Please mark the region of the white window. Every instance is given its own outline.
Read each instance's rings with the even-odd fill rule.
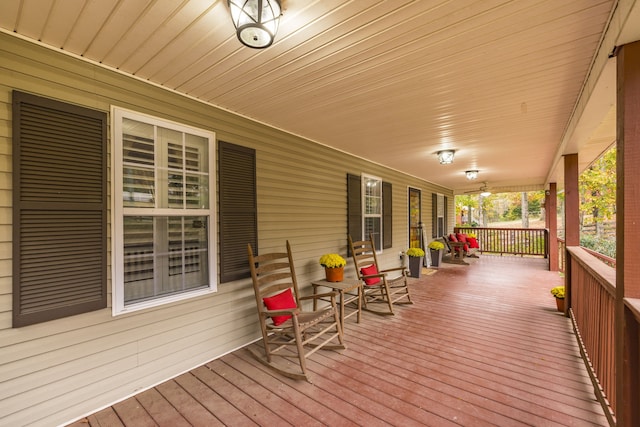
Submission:
[[[445,208],[446,204],[444,195],[440,194],[437,194],[437,236],[440,237],[444,236],[446,231],[445,228]]]
[[[210,132],[114,107],[112,111],[113,123],[114,218],[113,227],[113,313],[118,314],[216,291],[215,216],[214,148],[215,135]]]
[[[363,239],[367,240],[371,234],[373,237],[376,250],[382,250],[382,211],[382,179],[372,176],[362,175],[362,188],[363,224]]]

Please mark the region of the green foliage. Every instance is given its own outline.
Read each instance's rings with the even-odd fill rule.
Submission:
[[[610,257],[616,259],[616,241],[615,237],[611,238],[592,236],[594,235],[582,235],[580,238],[580,246],[582,246],[595,251],[599,253]]]
[[[512,221],[521,219],[522,215],[521,193],[507,193],[502,195],[505,205],[508,206],[498,218],[499,221]],[[545,195],[543,191],[536,191],[534,192],[528,192],[527,197],[530,216],[540,216]]]
[[[612,218],[615,213],[616,199],[616,149],[615,146],[606,152],[585,171],[579,176],[579,189],[581,197],[581,203],[580,207],[581,213],[592,216],[594,224],[601,223],[606,220]]]

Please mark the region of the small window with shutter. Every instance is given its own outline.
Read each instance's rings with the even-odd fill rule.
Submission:
[[[13,91],[13,326],[19,327],[100,309],[107,307],[107,264],[106,260],[107,198],[106,164],[107,160],[107,117],[106,113],[25,93]]]
[[[348,235],[355,241],[368,239],[372,234],[377,250],[392,248],[392,184],[364,174],[362,176],[347,174],[347,221]]]

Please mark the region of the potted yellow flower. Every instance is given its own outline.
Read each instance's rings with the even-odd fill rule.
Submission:
[[[441,265],[443,253],[444,245],[443,243],[436,240],[433,241],[428,244],[428,248],[430,249],[431,262],[431,266],[437,268]]]
[[[416,278],[420,278],[422,269],[422,261],[425,254],[424,250],[417,247],[413,247],[408,249],[405,253],[409,258],[409,266],[410,276]]]
[[[326,280],[330,282],[339,282],[343,280],[344,276],[344,268],[346,265],[346,260],[338,254],[333,253],[329,254],[325,254],[320,257],[319,262],[325,269]]]
[[[564,312],[565,290],[565,286],[557,286],[553,288],[552,288],[550,292],[555,297],[556,301],[557,311]]]

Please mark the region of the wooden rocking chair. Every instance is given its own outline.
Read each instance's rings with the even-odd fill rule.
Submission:
[[[381,270],[378,265],[373,237],[371,235],[369,240],[359,241],[352,241],[351,236],[348,236],[349,245],[358,278],[364,283],[363,288],[363,309],[382,315],[393,315],[393,304],[412,304],[408,287],[408,271],[403,267]],[[388,311],[375,310],[370,308],[371,303],[383,303],[388,307]],[[393,272],[397,273],[393,277],[389,277]]]
[[[290,244],[286,241],[287,253],[271,253],[254,256],[250,243],[248,247],[248,256],[264,346],[265,354],[250,348],[251,353],[261,362],[290,378],[310,380],[304,360],[320,348],[333,349],[345,349],[342,328],[336,302],[336,293],[332,292],[301,297],[298,288]],[[331,304],[313,311],[303,311],[300,304],[304,300],[321,299]],[[291,360],[297,360],[300,370],[291,370]],[[277,364],[273,359],[277,356],[282,357]]]

